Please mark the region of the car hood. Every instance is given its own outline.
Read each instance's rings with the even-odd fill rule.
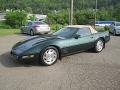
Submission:
[[[53,35],[43,35],[39,36],[36,36],[29,38],[23,40],[14,45],[12,49],[15,53],[16,51],[16,55],[17,54],[23,53],[22,52],[27,50],[31,48],[36,44],[46,41],[54,39],[64,39],[64,38]]]

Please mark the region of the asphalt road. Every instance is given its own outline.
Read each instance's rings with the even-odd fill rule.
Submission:
[[[77,54],[69,56],[63,58],[62,61],[58,61],[55,65],[47,67],[42,66],[35,62],[35,61],[28,64],[22,63],[16,61],[10,56],[9,52],[12,46],[17,42],[29,36],[17,35],[10,35],[12,36],[1,37],[0,40],[0,90],[120,90],[120,36],[111,36],[111,40],[110,42],[106,44],[106,48],[100,53],[95,53],[90,51]]]

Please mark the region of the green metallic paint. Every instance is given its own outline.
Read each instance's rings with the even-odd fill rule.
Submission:
[[[28,39],[21,42],[19,42],[14,46],[13,46],[12,50],[16,49],[20,46],[28,45],[32,44],[31,45],[31,47],[21,52],[18,56],[31,55],[35,54],[36,55],[40,54],[40,52],[44,49],[49,46],[54,46],[60,49],[61,53],[61,56],[63,56],[67,54],[76,52],[86,50],[94,47],[96,40],[100,38],[101,37],[105,39],[105,40],[109,38],[108,32],[99,32],[101,33],[92,34],[88,36],[80,37],[77,39],[73,38],[75,37],[67,38],[63,38],[56,36],[51,35],[43,36],[39,36]],[[30,44],[26,44],[29,43],[30,43]]]

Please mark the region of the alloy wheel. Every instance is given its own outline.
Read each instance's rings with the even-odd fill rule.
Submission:
[[[45,51],[43,55],[43,60],[47,65],[51,65],[52,64],[56,61],[58,56],[56,50],[52,49],[49,49]]]
[[[99,52],[103,50],[104,44],[102,40],[98,40],[96,46],[96,50]]]

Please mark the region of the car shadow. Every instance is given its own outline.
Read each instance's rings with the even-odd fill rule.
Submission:
[[[25,34],[19,33],[15,33],[16,35],[25,36],[31,36],[29,34]]]
[[[1,55],[0,56],[0,62],[3,66],[8,67],[26,67],[39,66],[43,66],[40,62],[39,64],[37,60],[23,62],[22,61],[18,61],[10,55],[10,52],[7,52]]]

